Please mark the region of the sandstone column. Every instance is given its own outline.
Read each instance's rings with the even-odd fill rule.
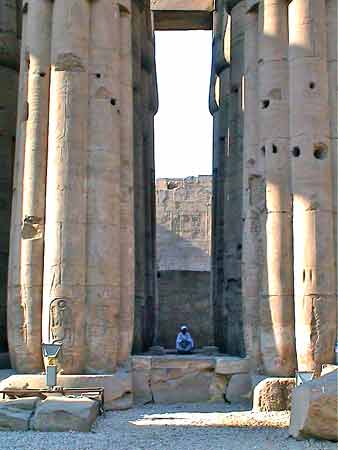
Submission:
[[[133,72],[134,112],[134,180],[135,191],[134,200],[135,209],[134,213],[135,219],[135,237],[136,241],[135,254],[135,315],[134,338],[134,352],[142,352],[145,348],[143,337],[144,313],[146,292],[145,283],[146,279],[145,270],[146,249],[145,240],[145,211],[144,160],[143,137],[143,117],[144,117],[142,93],[142,56],[144,25],[143,19],[145,12],[145,6],[144,2],[133,2],[132,6],[133,14],[132,19],[133,31],[132,35],[133,51]]]
[[[213,179],[212,244],[212,255],[211,288],[214,337],[215,343],[220,349],[225,350],[225,318],[224,295],[224,221],[225,167],[225,156],[228,149],[230,81],[230,69],[229,65],[230,59],[229,48],[230,26],[230,20],[225,7],[225,0],[217,2],[217,8],[214,13],[213,48],[213,54],[210,89],[209,108],[210,112],[213,116]]]
[[[336,0],[327,0],[327,4],[328,44],[328,64],[329,86],[330,127],[330,135],[332,150],[332,160],[334,177],[333,190],[333,198],[335,225],[336,253],[336,259],[337,279],[338,281],[338,226],[337,221],[338,199],[338,123],[337,119],[338,115],[338,105],[337,101],[338,95],[338,30],[337,26],[338,22],[338,4]],[[338,291],[338,286],[336,286],[336,291]]]
[[[12,182],[14,159],[17,96],[19,57],[19,31],[17,28],[17,21],[18,12],[16,8],[16,1],[11,1],[1,2],[0,7],[0,83],[1,87],[0,94],[0,151],[1,159],[0,182],[1,186],[0,193],[1,204],[0,213],[0,283],[0,353],[7,350],[6,321],[6,298],[8,262],[12,186]]]
[[[326,12],[327,8],[325,0],[292,0],[289,11],[289,26],[290,110],[290,128],[292,163],[292,181],[294,201],[294,271],[296,338],[298,365],[299,370],[315,370],[320,373],[321,364],[333,362],[336,333],[336,277],[334,259],[332,170],[333,166],[332,148],[330,144],[329,109]]]
[[[41,349],[42,279],[44,242],[45,186],[47,155],[48,112],[50,71],[50,45],[52,6],[50,1],[35,0],[28,4],[24,4],[23,37],[18,113],[18,123],[15,180],[16,186],[13,204],[11,243],[12,254],[9,266],[10,275],[8,297],[9,307],[9,318],[8,327],[12,335],[10,339],[10,351],[15,355],[13,364],[18,371],[33,372],[40,369],[42,364]]]
[[[90,23],[90,2],[86,0],[57,0],[54,4],[51,59],[52,64],[50,94],[49,140],[47,178],[45,247],[44,266],[43,318],[45,327],[49,322],[49,330],[44,329],[43,339],[59,340],[63,342],[61,365],[66,373],[81,373],[84,369],[85,347],[86,252],[87,190],[87,151],[88,101],[89,95],[88,70]]]
[[[134,182],[133,169],[134,165],[133,158],[133,96],[132,73],[132,35],[131,12],[131,0],[124,0],[119,2],[120,6],[120,73],[121,91],[120,108],[121,120],[120,153],[121,176],[120,223],[121,242],[120,252],[121,290],[119,324],[120,331],[119,338],[118,363],[121,364],[127,360],[131,351],[133,336],[134,314],[134,272],[135,268],[134,261],[134,253],[135,249],[134,238]]]
[[[242,285],[244,332],[246,351],[251,360],[252,368],[258,371],[261,367],[260,332],[259,311],[261,298],[262,276],[264,266],[263,249],[265,237],[265,191],[264,168],[264,158],[259,150],[258,115],[258,7],[257,4],[246,13],[245,25],[244,74],[244,125],[243,148],[243,215],[244,219],[243,230],[242,275]]]
[[[118,4],[109,0],[101,0],[92,4],[90,33],[89,80],[88,157],[87,174],[88,178],[87,243],[87,294],[86,298],[87,310],[86,322],[87,326],[86,336],[88,349],[86,373],[94,373],[116,370],[119,343],[119,327],[120,297],[121,293],[120,280],[120,216],[119,211],[121,198],[120,193],[120,177],[121,106],[120,49],[121,16]]]
[[[246,1],[240,1],[235,4],[231,10],[231,58],[230,79],[229,140],[229,148],[226,155],[225,168],[225,192],[224,225],[225,246],[224,253],[225,287],[226,329],[226,351],[231,354],[243,354],[245,350],[243,336],[242,311],[241,267],[243,235],[242,235],[243,179],[243,81],[244,71],[244,34]]]
[[[266,292],[262,297],[260,306],[261,352],[265,373],[277,376],[292,376],[296,367],[294,326],[292,230],[292,206],[290,182],[289,141],[288,60],[288,6],[286,0],[264,0],[260,7],[260,12],[263,16],[259,39],[259,63],[258,67],[260,150],[265,157],[266,199],[267,216],[266,223],[266,257],[267,271]]]

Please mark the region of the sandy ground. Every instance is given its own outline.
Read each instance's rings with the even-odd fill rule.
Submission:
[[[268,450],[301,450],[305,449],[324,450],[337,450],[337,445],[326,441],[296,441],[288,436],[289,413],[285,412],[269,414],[259,413],[252,413],[247,405],[227,405],[223,404],[161,405],[149,405],[136,408],[128,411],[114,412],[107,413],[105,418],[101,417],[91,433],[68,433],[0,432],[0,448],[6,450],[166,450],[253,450],[257,449]]]

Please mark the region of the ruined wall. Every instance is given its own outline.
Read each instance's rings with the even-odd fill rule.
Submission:
[[[159,344],[169,348],[175,347],[175,338],[180,325],[186,323],[191,329],[198,346],[207,345],[213,341],[213,323],[210,293],[211,218],[212,176],[201,176],[182,179],[159,179],[156,183],[157,250],[158,285],[159,307]]]
[[[9,240],[13,173],[16,129],[16,120],[18,77],[19,62],[21,3],[15,0],[7,0],[0,3],[0,121],[0,156],[1,160],[0,173],[0,352],[7,349],[6,326],[7,274],[8,268]]]

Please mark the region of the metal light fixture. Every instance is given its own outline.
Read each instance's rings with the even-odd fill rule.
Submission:
[[[42,351],[43,357],[47,359],[47,363],[45,363],[46,371],[46,384],[49,389],[53,389],[57,384],[57,368],[56,359],[59,353],[62,346],[62,343],[53,342],[48,344],[42,343]]]
[[[314,378],[315,372],[313,371],[296,371],[296,386],[300,386],[300,385],[313,380]]]

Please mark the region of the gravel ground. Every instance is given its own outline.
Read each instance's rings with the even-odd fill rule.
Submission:
[[[257,449],[268,450],[301,450],[305,449],[322,450],[336,450],[338,445],[325,441],[297,441],[288,437],[287,427],[289,420],[289,414],[285,412],[269,414],[259,413],[252,413],[246,405],[228,405],[222,404],[162,405],[149,405],[140,407],[127,411],[107,413],[105,418],[100,417],[92,433],[68,433],[0,432],[0,449],[9,450],[179,450],[253,450]]]

